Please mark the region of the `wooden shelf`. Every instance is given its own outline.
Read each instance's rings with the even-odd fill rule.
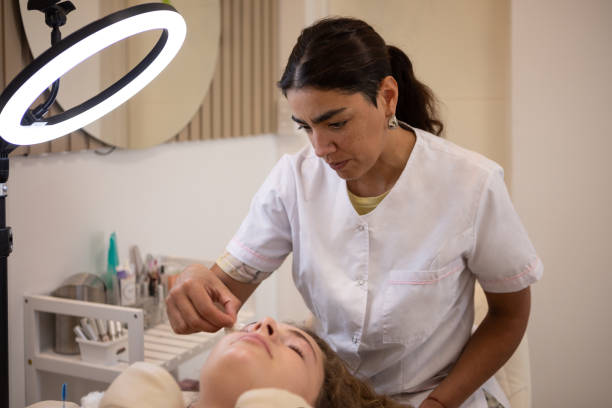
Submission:
[[[82,360],[80,354],[74,355],[64,355],[56,353],[52,351],[45,351],[36,354],[32,361],[32,366],[37,370],[61,374],[75,377],[79,377],[102,382],[110,382],[126,368],[128,367],[128,363],[122,362],[112,365],[105,366],[98,364],[92,363]]]

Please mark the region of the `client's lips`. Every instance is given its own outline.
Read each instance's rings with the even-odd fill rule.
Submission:
[[[260,335],[256,333],[248,333],[238,339],[240,341],[247,341],[255,343],[260,345],[264,347],[271,358],[272,358],[272,354],[269,346],[266,340]]]
[[[346,160],[342,161],[332,163],[329,163],[330,167],[334,170],[336,170],[336,171],[341,169],[345,166],[348,161],[349,160]]]

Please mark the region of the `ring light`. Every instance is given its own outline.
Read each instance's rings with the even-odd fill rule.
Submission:
[[[186,35],[186,25],[184,20],[173,7],[160,3],[153,3],[135,6],[109,15],[86,26],[71,34],[43,53],[17,75],[0,96],[0,137],[15,145],[28,145],[46,142],[81,128],[105,115],[126,101],[142,89],[166,67],[178,52],[182,45]],[[154,47],[140,63],[124,76],[105,90],[85,102],[62,113],[46,119],[29,123],[23,120],[25,112],[38,96],[56,80],[84,60],[115,43],[138,33],[162,28],[162,34]]]

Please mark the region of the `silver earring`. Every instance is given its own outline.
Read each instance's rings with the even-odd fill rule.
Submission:
[[[390,129],[394,129],[398,127],[399,125],[398,121],[394,113],[389,119],[388,124],[388,128]]]

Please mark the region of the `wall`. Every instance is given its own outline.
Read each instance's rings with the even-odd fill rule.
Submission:
[[[160,145],[146,150],[117,151],[107,156],[96,155],[93,151],[50,155],[32,158],[19,157],[11,159],[10,170],[7,223],[14,231],[14,251],[9,258],[9,327],[11,408],[24,407],[23,293],[48,293],[70,275],[79,272],[101,272],[105,267],[109,234],[116,230],[121,259],[126,260],[128,247],[137,243],[143,253],[164,254],[200,259],[214,259],[219,255],[246,213],[251,197],[276,161],[277,151],[274,135],[264,135],[255,137]],[[276,297],[273,278],[257,294],[260,313],[275,315]],[[71,398],[78,388],[71,387],[69,393]]]
[[[537,1],[517,0],[512,3],[512,100],[513,197],[515,204],[544,262],[545,272],[543,280],[533,287],[533,311],[529,331],[532,367],[534,407],[610,407],[610,379],[612,332],[612,316],[609,298],[612,287],[612,258],[610,235],[612,224],[612,163],[610,156],[612,141],[609,120],[612,109],[612,46],[612,2],[605,0],[543,0]]]

